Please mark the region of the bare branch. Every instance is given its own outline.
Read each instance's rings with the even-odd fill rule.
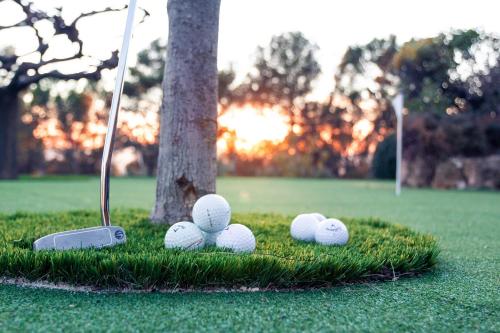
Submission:
[[[24,2],[20,0],[11,0],[19,5],[26,16],[23,20],[15,24],[8,26],[1,26],[0,30],[19,27],[28,27],[33,29],[35,33],[38,42],[38,46],[36,50],[32,52],[28,53],[29,54],[36,52],[39,52],[43,55],[48,48],[48,44],[43,43],[43,40],[38,30],[35,26],[36,23],[43,20],[49,20],[49,15],[41,11],[36,10],[32,7],[33,3],[31,2]],[[17,60],[19,57],[16,57]]]
[[[143,11],[143,16],[140,22],[139,23],[139,24],[144,22],[146,19],[146,18],[150,16],[150,13],[145,9],[141,7],[138,8]]]
[[[77,27],[76,26],[76,24],[82,19],[91,16],[104,13],[111,12],[121,11],[127,9],[128,6],[126,4],[124,7],[120,8],[114,8],[108,7],[102,10],[100,10],[92,11],[80,14],[77,18],[75,18],[71,24],[69,26]]]
[[[97,65],[93,71],[88,72],[84,72],[70,73],[66,74],[56,70],[45,73],[38,74],[34,75],[28,75],[24,74],[17,77],[17,80],[12,80],[16,82],[16,88],[23,89],[27,87],[32,84],[37,83],[41,80],[47,78],[62,80],[77,80],[82,78],[91,80],[96,81],[100,79],[102,70],[107,69],[112,69],[116,67],[118,63],[118,51],[114,51],[111,56],[107,60],[101,61],[99,65]],[[62,60],[64,61],[73,60],[71,59],[67,58]],[[78,57],[73,58],[77,59]]]
[[[24,13],[25,13],[26,17],[23,21],[22,21],[17,24],[21,24],[21,22],[24,22],[24,25],[28,26],[32,26],[37,22],[45,19],[49,19],[50,17],[47,13],[37,10],[36,10],[32,8],[33,2],[24,2],[21,0],[11,0],[13,1],[20,6]]]
[[[82,54],[74,54],[76,55],[69,56],[65,58],[54,58],[46,61],[42,61],[37,63],[29,62],[22,63],[19,67],[19,70],[23,72],[27,72],[28,70],[33,69],[37,71],[42,67],[50,64],[64,62],[68,61],[82,58]]]
[[[76,80],[83,79],[98,80],[102,77],[100,71],[97,69],[91,72],[84,72],[70,73],[66,74],[56,70],[34,76],[28,77],[23,81],[20,80],[20,84],[28,86],[31,84],[36,83],[41,80],[47,78],[55,79],[60,80]]]
[[[13,28],[27,26],[26,22],[24,21],[25,20],[21,21],[15,24],[7,26],[0,26],[0,30],[10,29]]]
[[[84,13],[80,14],[77,18],[76,17],[70,25],[76,27],[76,25],[81,19],[99,14],[110,12],[122,11],[128,8],[128,5],[123,6],[125,7],[119,8],[114,8],[108,7],[102,10],[98,10]],[[150,14],[146,9],[140,8],[143,12],[143,17],[140,22],[144,22],[145,18],[151,15]]]
[[[25,26],[33,29],[38,43],[37,49],[27,54],[39,53],[41,60],[49,47],[49,42],[45,42],[35,24],[42,20],[50,22],[55,30],[54,35],[63,35],[67,37],[70,42],[78,44],[78,48],[73,55],[63,58],[55,58],[38,62],[30,62],[18,63],[20,56],[14,55],[0,55],[0,67],[15,74],[9,84],[5,88],[19,90],[24,89],[34,83],[38,83],[41,79],[49,78],[63,80],[70,80],[84,78],[91,80],[99,80],[101,77],[101,71],[105,69],[111,69],[117,66],[118,62],[118,51],[114,51],[109,59],[100,62],[93,70],[67,74],[62,73],[56,70],[45,73],[39,73],[40,68],[44,66],[83,58],[83,42],[80,38],[77,25],[80,20],[100,14],[111,12],[116,12],[124,10],[127,6],[120,8],[109,8],[87,12],[81,14],[68,24],[62,17],[62,8],[56,8],[56,13],[52,15],[46,13],[33,7],[33,2],[28,0],[11,0],[15,3],[20,6],[26,16],[22,21],[10,26],[0,27],[0,29],[5,29]],[[142,23],[150,13],[143,9]]]
[[[0,55],[0,60],[1,66],[0,68],[2,68],[8,71],[10,71],[12,68],[14,64],[15,66],[18,57],[14,55],[7,56],[3,55]]]

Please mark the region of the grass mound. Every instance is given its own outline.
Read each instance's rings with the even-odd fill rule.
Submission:
[[[294,241],[289,234],[289,225],[292,217],[273,214],[234,214],[232,223],[241,223],[251,228],[257,238],[257,251],[252,254],[238,255],[212,247],[192,252],[165,249],[162,242],[168,226],[152,225],[148,219],[148,213],[143,210],[119,210],[112,213],[112,222],[127,229],[128,244],[101,250],[77,250],[62,252],[47,251],[37,252],[32,251],[32,243],[38,237],[55,232],[97,225],[100,220],[97,212],[82,211],[47,214],[20,213],[9,215],[0,215],[0,276],[24,278],[30,280],[42,280],[100,287],[124,287],[138,289],[189,287],[197,288],[246,286],[251,287],[297,287],[322,286],[345,282],[376,279],[390,279],[396,276],[421,272],[435,265],[438,249],[435,239],[431,236],[420,234],[402,226],[389,224],[375,219],[344,219],[350,234],[349,244],[344,247],[330,247]]]

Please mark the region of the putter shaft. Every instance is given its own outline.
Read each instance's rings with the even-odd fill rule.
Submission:
[[[42,237],[36,240],[33,245],[34,251],[47,250],[64,250],[109,247],[126,242],[126,236],[123,228],[116,226],[111,226],[109,211],[109,183],[112,152],[116,127],[117,119],[123,88],[127,57],[131,36],[137,0],[130,0],[128,8],[128,12],[126,26],[121,51],[119,55],[119,60],[116,80],[109,117],[107,130],[103,152],[101,168],[100,194],[101,220],[103,226],[59,232]]]
[[[111,163],[114,140],[116,130],[118,113],[120,108],[121,97],[123,89],[127,58],[132,32],[133,23],[137,4],[137,0],[130,0],[128,8],[128,12],[125,31],[123,38],[123,42],[119,56],[119,60],[115,86],[113,94],[109,117],[107,130],[102,157],[101,169],[100,192],[101,221],[103,226],[111,226],[109,211],[109,199],[110,177]]]

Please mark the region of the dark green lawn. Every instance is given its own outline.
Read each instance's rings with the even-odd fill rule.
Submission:
[[[94,294],[0,286],[0,330],[7,331],[19,330],[32,331],[62,330],[69,331],[88,330],[113,331],[159,330],[248,331],[441,331],[499,331],[500,289],[499,275],[500,269],[500,194],[492,192],[473,192],[418,190],[405,190],[400,198],[394,198],[391,183],[381,182],[277,179],[224,178],[218,182],[219,193],[227,197],[235,211],[294,213],[314,210],[333,216],[365,217],[372,216],[403,224],[438,237],[441,251],[437,268],[432,272],[419,277],[390,282],[338,287],[332,289],[299,292],[137,294]],[[94,178],[66,180],[62,179],[10,182],[0,182],[0,211],[5,213],[19,210],[50,211],[90,208],[98,209],[98,180]],[[151,208],[154,194],[154,181],[150,179],[113,179],[112,184],[112,207]]]

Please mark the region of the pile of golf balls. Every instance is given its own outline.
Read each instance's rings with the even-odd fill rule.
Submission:
[[[293,220],[290,229],[291,237],[297,240],[309,242],[316,242],[323,245],[344,245],[348,242],[349,234],[346,226],[340,220],[332,218],[328,218],[318,213],[311,213],[307,214],[300,214]]]
[[[187,250],[193,250],[208,246],[216,245],[217,247],[231,250],[237,253],[249,253],[254,251],[256,246],[255,238],[251,230],[245,226],[240,224],[229,224],[231,219],[231,209],[229,203],[221,196],[214,194],[209,194],[198,199],[193,207],[192,215],[194,223],[185,221],[176,223],[170,227],[165,236],[165,248],[177,248]]]

